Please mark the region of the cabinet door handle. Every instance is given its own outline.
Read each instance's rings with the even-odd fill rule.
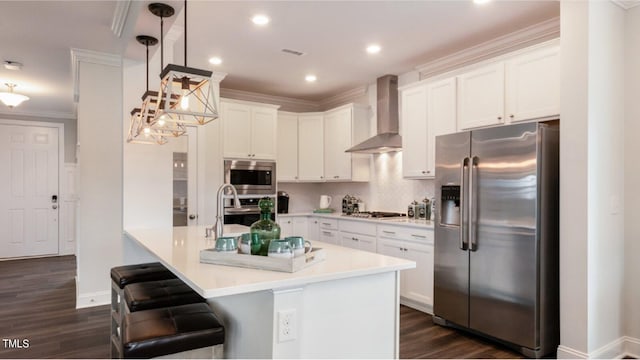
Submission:
[[[320,179],[324,179],[324,176],[320,176]]]
[[[429,170],[427,170],[427,174],[430,174],[432,172]]]
[[[298,178],[298,176],[296,176],[293,178],[297,180]]]
[[[358,241],[358,238],[356,238],[352,237],[353,242],[354,241]]]
[[[382,232],[387,234],[391,234],[393,235],[397,233],[390,231],[382,230]]]
[[[426,236],[414,234],[411,234],[411,236],[422,239],[426,239]]]
[[[329,226],[332,224],[328,223],[321,223],[324,225]]]
[[[330,236],[334,235],[330,232],[324,231],[322,233],[326,235]]]
[[[500,116],[499,115],[497,119],[499,120],[502,120],[502,117]]]
[[[426,174],[427,173],[424,169],[422,172],[422,174]]]
[[[513,119],[514,117],[513,113],[512,115],[511,113],[510,118]]]

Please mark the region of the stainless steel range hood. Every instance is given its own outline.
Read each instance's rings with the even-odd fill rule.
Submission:
[[[350,148],[345,152],[365,153],[371,154],[398,151],[402,150],[402,138],[398,133],[399,129],[398,110],[398,89],[397,91],[398,79],[396,75],[386,75],[377,79],[377,135],[362,142]]]

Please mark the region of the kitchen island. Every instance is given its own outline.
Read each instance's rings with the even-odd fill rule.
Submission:
[[[294,273],[269,271],[200,263],[199,250],[213,247],[215,241],[205,238],[205,226],[157,229],[129,229],[125,231],[134,251],[148,252],[205,298],[226,326],[225,358],[397,358],[399,339],[399,271],[415,267],[415,262],[357,250],[311,240],[314,247],[322,247],[326,252],[326,260]]]

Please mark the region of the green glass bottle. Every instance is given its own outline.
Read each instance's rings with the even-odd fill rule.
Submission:
[[[252,224],[249,231],[253,234],[257,234],[260,242],[260,248],[251,246],[251,255],[258,255],[267,256],[270,242],[275,239],[279,239],[281,231],[280,226],[275,221],[271,220],[271,214],[274,207],[274,204],[272,199],[268,197],[263,197],[258,204],[261,212],[260,219]]]

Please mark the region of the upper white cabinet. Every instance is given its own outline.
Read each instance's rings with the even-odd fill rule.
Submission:
[[[353,104],[349,104],[344,106],[321,113],[292,113],[280,112],[279,116],[278,145],[278,164],[279,168],[278,181],[285,182],[305,181],[310,182],[339,181],[367,181],[369,177],[369,156],[362,154],[356,154],[346,153],[345,150],[369,137],[368,107]],[[295,130],[297,135],[296,139],[291,139]]]
[[[299,114],[298,119],[298,161],[297,165],[298,171],[298,180],[305,181],[322,181],[324,178],[324,124],[323,114],[312,113],[314,114]]]
[[[506,62],[506,96],[505,113],[509,122],[515,122],[558,115],[560,114],[560,77],[559,46],[548,47],[514,57]]]
[[[327,181],[367,181],[369,178],[369,156],[361,154],[344,152],[349,148],[358,143],[365,140],[369,137],[369,121],[367,117],[367,107],[351,104],[326,112],[324,118],[324,179]]]
[[[294,181],[298,179],[298,115],[294,113],[278,112],[277,141],[277,176],[279,181]]]
[[[497,61],[473,70],[458,75],[458,115],[457,120],[458,130],[462,130],[486,126],[530,120],[557,117],[560,111],[559,87],[560,83],[559,62],[559,46],[555,44],[544,44],[502,58],[502,61]]]
[[[256,159],[263,159],[272,160],[276,159],[277,106],[225,99],[221,99],[221,117],[223,132],[223,155],[225,158]]]
[[[504,62],[497,62],[482,67],[462,74],[457,77],[458,81],[457,105],[458,111],[457,123],[460,130],[500,124],[504,123]]]
[[[435,82],[424,84],[404,90],[401,92],[402,106],[403,169],[403,176],[407,178],[433,178],[435,174],[435,136],[456,132],[456,78],[449,78]]]

